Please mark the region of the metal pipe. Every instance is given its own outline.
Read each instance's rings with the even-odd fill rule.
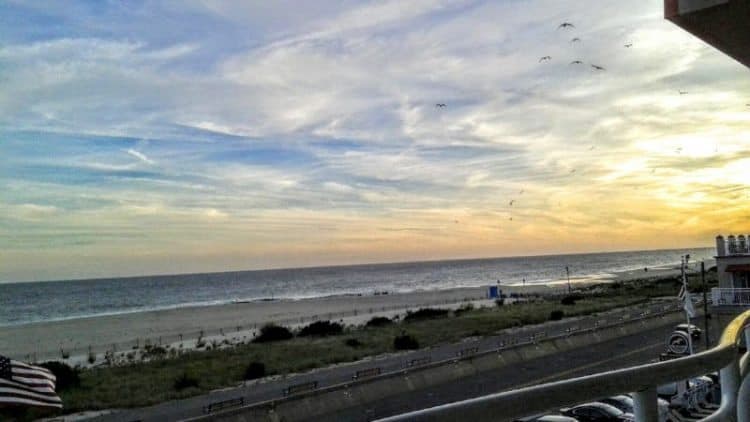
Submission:
[[[707,351],[710,348],[709,323],[710,316],[708,308],[707,292],[707,288],[705,274],[705,262],[701,260],[701,274],[703,294],[704,318],[704,325],[705,331],[704,335],[705,341],[705,347]]]
[[[652,387],[645,390],[633,393],[634,407],[634,413],[635,417],[638,422],[658,422],[659,418],[658,411],[658,399],[656,387]]]

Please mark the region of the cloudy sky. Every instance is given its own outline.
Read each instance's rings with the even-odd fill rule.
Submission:
[[[709,246],[715,234],[747,230],[750,156],[750,71],[662,19],[662,1],[563,0],[265,1],[5,1],[0,7],[0,281],[12,281],[470,257]],[[557,29],[564,20],[576,24],[574,29]]]

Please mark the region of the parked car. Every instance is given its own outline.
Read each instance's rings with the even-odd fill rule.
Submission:
[[[696,340],[701,338],[702,330],[696,326],[692,324],[683,323],[675,326],[674,331],[681,331],[687,334],[688,332],[691,336],[691,338]]]
[[[599,400],[600,402],[611,405],[626,413],[634,413],[635,404],[633,398],[628,394],[611,397]],[[669,415],[669,404],[665,399],[658,398],[657,406],[658,410],[658,418],[659,422],[667,422]]]
[[[515,420],[514,422],[580,422],[576,419],[568,416],[549,414],[547,415],[537,415],[520,419]]]
[[[565,409],[560,411],[563,415],[572,417],[582,422],[606,422],[635,421],[633,414],[624,412],[613,406],[608,404],[596,402],[592,402]]]

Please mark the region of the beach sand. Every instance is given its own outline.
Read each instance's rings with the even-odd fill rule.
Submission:
[[[61,360],[63,353],[70,356],[68,362],[85,364],[90,351],[100,356],[106,351],[113,350],[120,353],[130,351],[137,345],[141,350],[146,343],[172,346],[188,349],[195,347],[197,338],[201,337],[209,343],[214,340],[220,343],[227,340],[231,343],[251,340],[261,325],[269,322],[292,327],[304,325],[316,320],[333,320],[352,325],[363,324],[373,316],[380,315],[391,317],[425,306],[455,308],[470,301],[477,306],[493,306],[493,301],[486,299],[487,286],[455,289],[358,296],[334,296],[321,298],[248,302],[221,305],[181,308],[82,318],[0,327],[0,354],[14,358],[34,361]],[[661,277],[679,274],[679,269],[671,268],[636,270],[593,279],[572,279],[574,288],[606,282]],[[562,293],[568,289],[567,280],[543,285],[537,284],[501,286],[503,293],[547,294]]]
[[[92,317],[0,327],[0,354],[20,359],[39,361],[53,359],[61,359],[63,350],[72,357],[88,355],[90,349],[97,355],[113,349],[119,352],[131,350],[137,344],[142,348],[147,340],[150,344],[168,344],[183,343],[186,348],[191,347],[202,332],[205,340],[232,338],[248,341],[260,326],[269,322],[290,326],[296,326],[318,320],[342,320],[349,324],[363,323],[372,316],[382,314],[390,316],[423,306],[446,306],[455,307],[468,301],[485,302],[486,288],[480,287],[381,295],[355,296],[335,296],[311,299],[263,301],[199,307],[191,307]],[[505,288],[504,292],[550,292],[555,290],[544,286],[530,286],[526,288]]]

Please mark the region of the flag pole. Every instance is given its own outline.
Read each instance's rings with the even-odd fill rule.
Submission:
[[[683,306],[685,310],[687,323],[687,327],[686,327],[688,343],[689,350],[689,354],[692,355],[693,353],[693,349],[691,327],[690,312],[688,311],[687,302],[691,300],[691,299],[687,284],[687,280],[685,268],[690,255],[685,255],[682,259],[681,271],[682,275],[684,297],[684,301]]]

